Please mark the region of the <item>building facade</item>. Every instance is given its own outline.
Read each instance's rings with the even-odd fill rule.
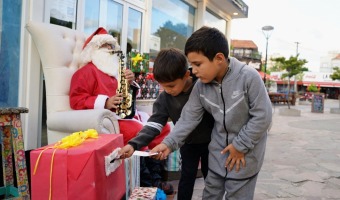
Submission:
[[[319,91],[325,94],[327,98],[336,99],[339,97],[340,91],[340,82],[339,80],[335,80],[333,81],[330,76],[333,73],[311,72],[303,72],[303,76],[299,77],[296,82],[297,86],[297,92],[302,95],[306,92],[307,92],[307,87],[312,84],[314,84],[321,89]],[[284,72],[271,72],[270,76],[272,81],[275,81],[277,85],[277,91],[279,92],[283,92],[287,91],[288,85],[288,78],[282,78],[282,74],[284,74]],[[293,87],[295,83],[295,82],[292,77],[290,81],[291,90],[293,90]]]
[[[261,67],[262,63],[261,61],[262,55],[258,52],[258,48],[256,44],[251,40],[236,40],[232,39],[230,45],[230,55],[245,63],[259,71],[261,71]]]
[[[131,45],[133,50],[144,53],[150,53],[150,60],[152,66],[152,59],[161,48],[172,47],[183,49],[186,39],[196,30],[204,25],[216,27],[229,38],[232,19],[246,18],[248,14],[248,6],[241,0],[0,0],[0,77],[0,107],[26,107],[30,112],[22,116],[25,145],[26,149],[38,148],[41,144],[41,135],[43,127],[46,122],[44,107],[44,79],[38,53],[25,27],[28,21],[33,21],[56,24],[84,32],[89,35],[100,26],[104,27],[117,37],[123,51],[126,52],[127,44]]]
[[[323,73],[333,73],[334,70],[332,69],[335,67],[340,67],[340,52],[338,51],[332,51],[328,52],[328,55],[321,57],[320,69],[319,71]]]

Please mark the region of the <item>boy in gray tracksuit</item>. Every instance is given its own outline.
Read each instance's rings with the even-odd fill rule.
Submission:
[[[225,199],[253,199],[257,177],[263,163],[268,129],[272,119],[271,103],[262,79],[257,71],[234,58],[228,58],[228,43],[224,35],[215,28],[202,27],[191,35],[185,46],[185,52],[192,67],[192,71],[199,79],[192,91],[188,101],[182,111],[181,116],[170,134],[157,146],[150,152],[160,152],[153,158],[164,159],[170,152],[180,148],[187,136],[199,123],[205,110],[213,115],[215,122],[209,146],[209,170],[205,182],[205,187],[203,193],[203,199],[222,199],[225,193]]]

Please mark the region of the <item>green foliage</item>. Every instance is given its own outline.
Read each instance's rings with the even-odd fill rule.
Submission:
[[[315,83],[311,83],[307,88],[307,91],[312,92],[317,92],[321,89],[317,87]]]
[[[288,77],[288,80],[295,75],[302,73],[303,71],[307,71],[309,70],[305,67],[302,67],[308,62],[304,59],[298,59],[298,55],[296,56],[290,56],[290,57],[287,61],[285,57],[281,57],[270,59],[275,62],[275,65],[273,65],[279,69],[287,71],[282,76],[282,78]]]
[[[161,48],[166,48],[175,47],[180,49],[184,49],[185,43],[186,42],[188,33],[187,32],[187,27],[183,23],[175,24],[175,25],[170,21],[166,21],[163,26],[158,29],[155,34],[155,35],[160,37],[161,39]],[[191,34],[190,32],[189,35]]]
[[[304,76],[304,73],[302,72],[296,75],[296,79],[299,81],[302,81]]]
[[[290,57],[287,61],[285,57],[272,58],[271,60],[275,62],[275,66],[279,69],[285,70],[287,72],[282,74],[282,78],[284,78],[288,77],[288,83],[290,82],[290,78],[294,76],[303,72],[303,71],[307,71],[309,70],[305,67],[302,66],[308,62],[304,59],[298,59],[299,54],[295,56],[290,56]],[[288,84],[288,96],[290,93],[290,84]],[[289,109],[290,109],[289,102],[287,103]]]
[[[273,68],[268,69],[267,67],[266,72],[266,74],[270,74],[272,71],[276,71],[271,69]],[[261,65],[261,70],[260,71],[264,72],[265,70],[265,65]]]
[[[283,69],[281,69],[279,65],[276,64],[274,65],[269,69],[272,71],[276,72],[283,71]]]
[[[340,80],[340,68],[338,67],[334,67],[333,69],[335,70],[332,75],[329,76],[333,79],[331,80]]]

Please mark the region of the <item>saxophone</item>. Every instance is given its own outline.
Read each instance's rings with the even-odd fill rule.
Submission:
[[[117,115],[122,118],[130,118],[133,113],[134,116],[133,104],[133,100],[130,88],[130,85],[125,77],[123,73],[126,68],[124,61],[125,56],[124,55],[122,51],[117,51],[113,52],[117,54],[119,58],[118,81],[117,93],[121,93],[123,98],[122,102],[118,105],[117,104],[116,113]]]

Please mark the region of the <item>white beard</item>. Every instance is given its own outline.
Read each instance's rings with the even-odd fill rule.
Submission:
[[[119,59],[117,55],[118,54],[111,54],[109,49],[101,48],[100,49],[93,51],[92,57],[92,61],[95,66],[101,71],[104,73],[114,77],[117,79],[118,79],[118,75]]]

